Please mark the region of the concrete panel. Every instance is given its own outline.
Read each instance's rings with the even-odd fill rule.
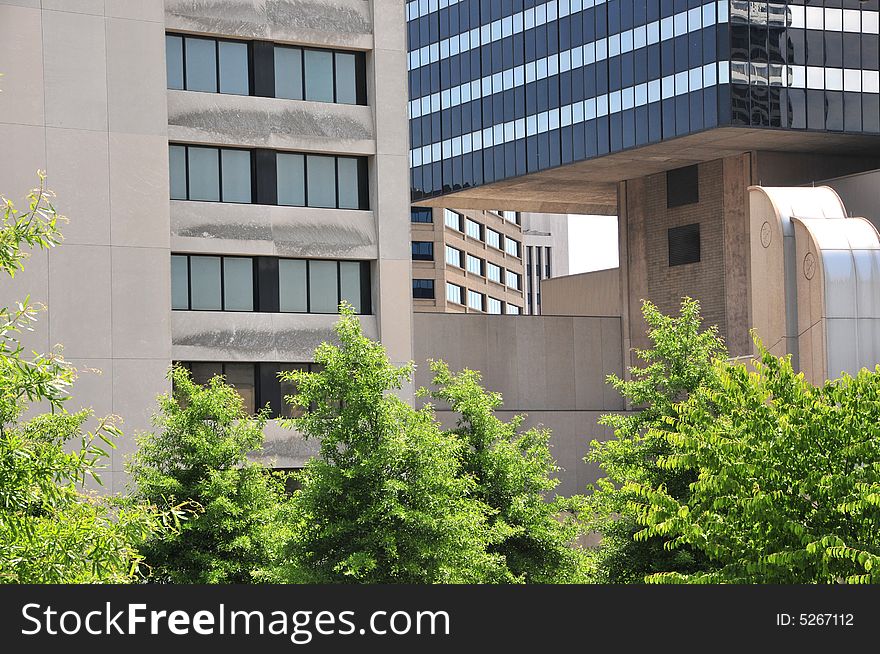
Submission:
[[[733,356],[748,355],[752,350],[752,343],[748,332],[752,325],[750,294],[750,226],[748,188],[751,183],[751,169],[750,154],[723,159],[723,218],[724,276],[726,331],[725,338],[729,353]]]
[[[107,79],[104,22],[103,16],[58,12],[45,12],[43,16],[44,57],[44,80],[47,126],[64,127],[97,130],[107,130]]]
[[[39,9],[41,4],[41,0],[0,0],[0,7],[5,6],[3,5],[9,6],[31,8],[35,8]]]
[[[113,413],[112,359],[74,359],[69,362],[77,369],[77,377],[70,393],[70,398],[64,405],[65,409],[71,413],[88,408],[92,409],[97,418],[108,416]],[[94,428],[94,423],[88,427]]]
[[[620,268],[602,270],[541,280],[540,287],[542,301],[541,308],[542,315],[609,316],[621,316],[620,298]]]
[[[572,348],[576,353],[581,344],[575,339],[574,324],[573,319],[565,317],[546,317],[545,322],[544,343],[545,359],[544,366],[547,373],[545,378],[547,399],[546,409],[563,409],[568,407],[577,406],[575,357],[572,356]]]
[[[163,0],[105,0],[105,15],[109,17],[118,18],[124,18],[145,21],[150,21],[160,23],[164,23],[164,4]]]
[[[517,383],[521,390],[519,396],[524,403],[527,399],[528,404],[507,408],[525,409],[535,407],[548,407],[552,401],[547,392],[547,379],[549,374],[555,374],[555,371],[550,372],[546,346],[549,341],[544,333],[549,324],[544,317],[523,316],[516,318],[509,318],[517,321],[517,339],[512,345],[519,361]]]
[[[50,343],[63,343],[65,356],[69,358],[111,358],[111,272],[110,249],[104,246],[96,246],[67,244],[52,251],[49,260],[49,275]]]
[[[363,0],[230,0],[220,3],[207,3],[200,0],[165,0],[165,22],[168,29],[296,43],[305,43],[368,50],[373,46],[370,3]]]
[[[608,318],[601,321],[602,344],[600,349],[602,357],[602,397],[601,408],[611,410],[621,410],[625,409],[623,397],[606,381],[608,374],[616,374],[619,378],[624,378],[626,371],[624,367],[623,334],[621,320]]]
[[[364,106],[243,96],[224,94],[168,90],[167,95],[167,119],[169,139],[173,141],[270,148],[274,149],[330,152],[348,154],[370,155],[375,153],[372,107]],[[406,153],[406,146],[399,152]]]
[[[386,348],[390,360],[396,363],[405,363],[413,359],[412,340],[411,266],[410,260],[380,259],[377,263],[379,288],[378,293],[374,292],[373,297],[378,299],[378,306],[374,308],[380,338]]]
[[[403,99],[408,97],[408,79],[405,52],[377,49],[373,53],[374,76],[373,81],[375,90],[371,98]],[[378,154],[408,155],[409,130],[404,128],[408,119],[406,101],[390,102],[382,103],[381,109],[375,113]]]
[[[29,295],[31,306],[39,309],[36,322],[30,325],[31,331],[25,331],[18,335],[27,352],[34,350],[41,353],[47,352],[52,344],[49,340],[49,327],[50,315],[47,309],[49,294],[48,252],[41,250],[29,252],[29,256],[24,262],[24,270],[18,272],[13,279],[4,274],[0,275],[0,306],[12,307]]]
[[[312,314],[277,314],[233,312],[174,311],[171,318],[172,330],[172,356],[174,360],[191,361],[248,361],[303,362],[312,361],[315,348],[325,341],[336,342],[333,327],[339,317],[334,315]],[[375,316],[360,316],[363,332],[371,339],[379,338]]]
[[[112,252],[112,349],[114,358],[154,358],[171,359],[171,339],[170,316],[171,311],[169,254],[167,250],[155,248],[113,247]],[[144,286],[145,278],[151,281],[149,288]]]
[[[111,132],[123,132],[141,134],[165,135],[167,128],[167,111],[161,100],[165,92],[166,84],[164,27],[160,23],[125,19],[111,18],[106,21],[107,77],[105,82],[108,97],[109,125]]]
[[[56,194],[55,204],[58,211],[68,217],[69,223],[62,226],[66,244],[110,245],[110,197],[108,139],[107,133],[86,130],[48,128],[46,132],[46,146],[48,162],[47,173],[52,182],[52,189]]]
[[[372,206],[379,216],[378,227],[380,249],[383,258],[398,259],[411,259],[411,246],[409,237],[410,211],[408,194],[400,191],[409,185],[409,165],[407,156],[378,155],[372,162],[374,182],[372,197]]]
[[[511,343],[516,342],[517,323],[513,320],[495,320],[487,331],[487,351],[486,361],[492,363],[481,370],[484,387],[502,394],[504,406],[514,408],[523,406],[525,400],[520,396],[521,390],[516,384],[510,383],[518,379],[518,369],[519,361],[517,357],[511,355]]]
[[[406,47],[406,32],[399,27],[405,23],[404,3],[393,0],[372,0],[373,30],[377,45],[384,49],[400,51],[404,51]]]
[[[38,0],[34,4],[24,3],[20,6],[10,6],[0,2],[0,64],[3,75],[0,79],[0,123],[39,125],[44,124],[43,67],[41,17]],[[4,139],[4,145],[11,142]]]
[[[276,256],[373,259],[378,257],[374,212],[366,211],[304,208],[180,201],[171,201],[171,228],[173,249],[177,251]]]
[[[3,154],[0,158],[0,196],[9,198],[18,208],[23,209],[27,206],[25,199],[29,191],[39,184],[37,170],[47,170],[45,128],[36,126],[0,123],[0,141],[4,147]],[[55,178],[48,178],[47,187],[51,189]],[[0,97],[8,94],[4,91]]]
[[[576,373],[575,400],[575,408],[582,410],[592,410],[604,408],[605,383],[603,378],[607,374],[603,365],[603,346],[602,321],[597,320],[588,322],[580,321],[575,322],[573,328],[574,357],[573,362]]]
[[[125,460],[136,448],[135,437],[137,433],[151,430],[151,417],[157,410],[157,398],[160,394],[170,391],[170,383],[166,377],[171,361],[163,359],[128,359],[118,358],[113,360],[113,413],[121,417],[123,421],[121,425],[124,436],[117,441],[117,448],[111,455],[113,471],[123,471]]]
[[[104,0],[42,0],[42,8],[45,10],[51,10],[86,14],[96,16],[104,16]]]
[[[168,149],[166,137],[162,136],[111,133],[109,137],[110,149],[110,196],[112,212],[111,241],[113,245],[168,248],[170,243],[169,228],[170,221],[169,213]]]

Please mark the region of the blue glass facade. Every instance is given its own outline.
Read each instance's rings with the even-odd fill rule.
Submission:
[[[411,180],[414,200],[485,184],[721,126],[745,126],[880,133],[880,58],[878,54],[878,0],[802,0],[798,2],[760,2],[744,0],[488,0],[417,0],[407,3],[409,57]]]

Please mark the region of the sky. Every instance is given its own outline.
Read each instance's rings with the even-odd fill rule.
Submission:
[[[569,274],[574,274],[618,267],[618,244],[617,217],[612,216],[579,215],[573,214],[569,216]]]

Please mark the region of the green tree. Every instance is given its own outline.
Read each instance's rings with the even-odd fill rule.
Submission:
[[[472,497],[475,481],[461,472],[463,442],[443,435],[429,406],[418,411],[395,395],[411,379],[412,365],[396,367],[390,363],[383,347],[363,336],[358,318],[345,305],[336,328],[339,344],[322,343],[314,358],[324,368],[318,373],[283,372],[283,378],[297,385],[297,394],[287,399],[305,412],[290,423],[306,437],[320,440],[320,453],[308,463],[299,478],[302,486],[293,496],[296,524],[289,551],[296,568],[290,578],[304,582],[417,583],[456,583],[506,580],[503,558],[486,550],[499,537],[486,522],[487,507]]]
[[[174,583],[250,583],[274,580],[292,519],[282,477],[272,473],[262,465],[247,460],[248,455],[262,448],[266,410],[253,418],[247,414],[241,396],[219,376],[213,378],[204,386],[194,383],[185,369],[176,367],[169,373],[174,391],[159,398],[159,413],[153,418],[156,431],[140,435],[139,447],[129,463],[136,499],[161,506],[185,503],[200,507],[197,515],[182,524],[177,532],[157,535],[143,544],[141,550],[154,579]]]
[[[682,466],[671,469],[659,462],[673,451],[673,445],[664,437],[668,418],[674,414],[676,404],[703,387],[717,387],[715,360],[726,355],[726,349],[714,326],[703,329],[699,303],[691,298],[683,298],[679,316],[665,316],[651,302],[644,302],[642,309],[652,347],[635,353],[645,365],[629,367],[629,381],[610,374],[608,380],[635,409],[631,412],[604,415],[599,422],[613,428],[615,438],[604,442],[593,441],[586,460],[599,464],[607,476],[599,480],[589,498],[585,512],[590,529],[601,535],[601,543],[595,551],[595,581],[602,583],[641,583],[648,574],[660,571],[692,572],[704,569],[708,564],[705,555],[697,549],[685,546],[671,550],[664,547],[664,539],[652,537],[633,538],[640,529],[631,504],[634,499],[633,484],[655,487],[663,486],[672,498],[687,499],[690,485],[695,478],[695,470]]]
[[[150,535],[170,528],[178,515],[176,509],[164,514],[125,500],[98,495],[83,490],[87,482],[100,483],[99,472],[119,431],[111,419],[101,419],[90,432],[85,425],[92,417],[90,410],[70,414],[62,409],[76,372],[57,352],[27,354],[20,338],[36,319],[38,308],[27,299],[15,306],[0,308],[0,583],[124,583],[140,578],[138,544]],[[31,248],[49,249],[61,242],[57,213],[43,184],[44,176],[40,173],[40,187],[28,195],[28,208],[20,213],[8,199],[2,197],[3,221],[0,227],[0,269],[12,278],[22,268]],[[51,411],[23,421],[23,413],[39,401]]]
[[[550,431],[545,429],[520,430],[524,418],[518,416],[509,422],[501,421],[494,412],[502,406],[501,394],[486,391],[481,385],[481,377],[478,372],[467,369],[455,375],[443,361],[431,362],[434,388],[429,395],[445,403],[460,416],[456,429],[446,432],[462,442],[460,451],[462,473],[474,479],[473,496],[492,510],[487,520],[505,538],[489,547],[489,551],[502,555],[510,578],[527,583],[583,583],[587,578],[587,561],[583,550],[576,545],[577,538],[583,534],[583,526],[576,516],[583,498],[546,497],[560,484],[554,476],[558,469],[551,455],[549,445]]]
[[[663,429],[651,429],[651,436],[669,445],[657,464],[671,474],[697,471],[688,493],[681,497],[648,480],[630,484],[628,491],[636,497],[631,506],[642,529],[636,535],[638,541],[659,539],[672,552],[685,548],[701,553],[710,564],[709,569],[688,571],[667,568],[648,576],[648,582],[733,583],[880,583],[880,367],[813,387],[792,369],[789,358],[777,358],[763,350],[751,373],[746,366],[716,361],[713,374],[718,383],[697,388],[686,401],[676,404]]]

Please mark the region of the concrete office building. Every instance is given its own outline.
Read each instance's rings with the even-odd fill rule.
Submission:
[[[65,356],[83,371],[73,393],[75,405],[123,416],[126,437],[112,459],[109,489],[122,490],[124,457],[131,451],[134,431],[147,428],[157,394],[169,389],[165,375],[172,361],[186,362],[200,381],[213,372],[224,372],[254,408],[270,401],[274,411],[281,411],[277,369],[310,363],[314,347],[331,336],[337,302],[342,298],[356,306],[367,334],[382,340],[395,363],[412,359],[407,134],[399,127],[406,122],[406,65],[404,8],[392,0],[355,0],[194,2],[190,0],[0,0],[0,144],[0,188],[18,202],[35,182],[35,170],[45,168],[60,210],[70,218],[62,247],[33,254],[24,273],[2,287],[4,303],[27,294],[49,306],[27,344],[41,351],[63,342]],[[282,467],[300,466],[310,451],[298,438],[271,425],[265,454]]]
[[[413,274],[412,285],[413,307],[416,312],[475,313],[521,315],[524,305],[523,282],[523,235],[517,212],[480,210],[462,211],[445,208],[413,208],[411,215]]]
[[[529,315],[541,315],[541,280],[569,274],[569,246],[568,215],[558,214],[522,212],[523,241],[525,250],[525,277],[526,311]]]

